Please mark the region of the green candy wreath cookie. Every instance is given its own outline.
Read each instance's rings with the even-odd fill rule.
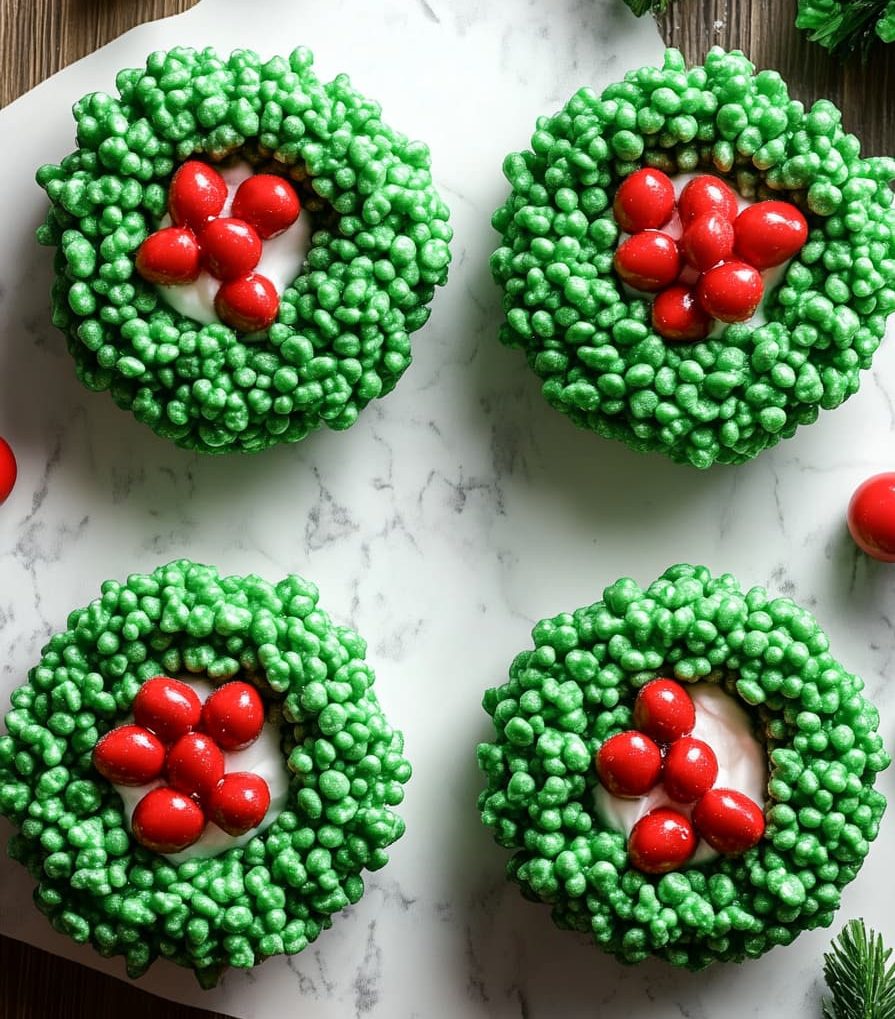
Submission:
[[[149,573],[103,583],[101,596],[69,616],[67,630],[52,637],[26,683],[14,691],[0,747],[0,809],[20,831],[9,842],[10,855],[25,865],[36,882],[35,903],[56,929],[108,956],[124,955],[129,976],[138,977],[159,956],[194,970],[202,986],[213,986],[226,966],[251,967],[273,955],[300,952],[332,923],[332,915],[362,898],[364,873],[387,863],[387,847],[404,833],[404,821],[394,812],[410,774],[401,734],[390,727],[378,704],[362,638],[333,622],[317,605],[318,589],[295,575],[272,585],[256,576],[222,577],[214,568],[180,560]]]
[[[503,241],[491,257],[491,270],[504,295],[501,342],[523,350],[548,402],[584,428],[698,467],[747,461],[854,394],[884,334],[887,317],[895,307],[895,216],[889,183],[895,175],[895,160],[861,157],[858,139],[844,132],[839,111],[825,100],[807,110],[790,96],[776,71],[758,72],[741,52],[709,51],[704,67],[687,68],[679,51],[667,50],[663,66],[637,69],[599,95],[583,87],[556,116],[539,118],[529,150],[508,155],[503,168],[512,192],[492,220]],[[665,338],[655,324],[659,303],[623,285],[617,270],[622,232],[612,206],[621,183],[646,166],[673,176],[707,172],[734,188],[740,201],[783,200],[807,226],[807,242],[764,280],[764,300],[748,321],[728,317],[695,340]],[[678,259],[673,241],[667,241],[663,257]]]
[[[117,77],[118,98],[95,92],[74,104],[78,147],[58,165],[43,166],[36,176],[52,204],[37,239],[56,248],[53,321],[65,334],[80,380],[91,390],[109,390],[115,402],[175,444],[202,452],[257,451],[280,442],[297,442],[323,423],[334,429],[348,429],[371,400],[390,393],[411,361],[410,335],[426,322],[435,287],[445,283],[450,259],[448,209],[431,182],[429,150],[382,123],[379,106],[356,91],[344,74],[325,84],[316,77],[307,48],[263,62],[253,51],[237,50],[225,59],[210,49],[177,48],[151,54],[144,68],[122,70]],[[199,181],[206,200],[232,164],[281,187],[274,198],[295,205],[291,218],[271,224],[267,204],[220,196],[196,219],[168,199],[177,169],[204,166],[213,182]],[[299,214],[309,249],[294,278],[289,271],[277,284],[266,268],[273,240]],[[195,301],[174,299],[188,283],[196,287]]]
[[[890,761],[878,732],[878,711],[862,694],[864,684],[830,655],[828,639],[810,612],[757,586],[745,593],[731,575],[713,577],[705,568],[678,564],[644,590],[628,578],[607,587],[601,602],[539,622],[533,631],[534,648],[515,657],[507,682],[486,692],[483,705],[495,724],[494,740],[478,747],[478,758],[488,782],[478,801],[482,818],[499,844],[514,851],[507,872],[528,899],[549,903],[557,926],[589,934],[600,948],[631,964],[655,955],[677,966],[698,969],[716,961],[740,961],[793,941],[801,931],[831,924],[843,888],[856,876],[878,830],[886,799],[872,785]],[[683,769],[676,749],[702,740],[717,754],[718,774]],[[665,744],[655,770],[636,788],[651,765],[645,750]],[[672,732],[676,712],[689,704],[690,719]],[[629,755],[611,755],[627,741]],[[763,803],[748,798],[749,782]]]

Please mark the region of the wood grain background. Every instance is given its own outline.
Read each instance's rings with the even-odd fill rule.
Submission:
[[[676,0],[659,26],[667,42],[682,49],[690,61],[699,60],[711,45],[743,49],[759,67],[775,67],[789,83],[792,95],[809,102],[822,96],[833,100],[843,110],[846,129],[860,136],[867,154],[895,154],[895,46],[878,46],[866,68],[857,63],[843,67],[793,28],[796,0]],[[57,70],[97,48],[137,24],[188,9],[195,0],[0,0],[0,107],[8,103]],[[0,1019],[142,1019],[158,1019],[159,1000],[131,986],[8,939],[0,938]],[[219,1014],[165,1004],[165,1019],[219,1019]]]

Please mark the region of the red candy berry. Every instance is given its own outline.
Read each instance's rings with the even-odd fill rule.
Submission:
[[[247,275],[256,267],[262,256],[262,244],[261,239],[255,229],[240,218],[216,218],[205,227],[200,236],[203,263],[212,276],[222,280],[230,280]]]
[[[656,785],[662,770],[662,756],[658,747],[652,739],[638,731],[626,731],[611,737],[602,744],[596,756],[596,768],[600,780],[607,790],[614,795],[625,797],[637,797],[645,794]]]
[[[765,830],[765,820],[762,808],[749,797],[735,790],[716,788],[708,791],[699,801],[693,811],[693,822],[700,835],[713,849],[722,854],[735,855],[744,852],[759,842]]]
[[[692,179],[684,186],[678,201],[678,210],[681,222],[685,228],[697,218],[710,213],[714,213],[731,222],[736,218],[738,209],[736,196],[732,189],[720,178],[710,175],[702,175]]]
[[[653,168],[643,168],[626,177],[617,190],[613,206],[613,211],[616,221],[624,231],[632,234],[642,230],[660,228],[668,222],[673,214],[675,195],[673,184],[667,175]]]
[[[763,281],[757,269],[743,262],[731,261],[713,267],[701,276],[697,289],[697,295],[704,309],[713,317],[727,323],[744,321],[751,317],[760,303],[763,295]]]
[[[252,225],[262,239],[268,239],[282,233],[298,218],[301,206],[298,196],[293,186],[284,178],[270,174],[256,174],[241,183],[235,194],[231,213]]]
[[[633,719],[637,728],[659,743],[671,743],[680,738],[689,735],[695,723],[695,708],[688,692],[677,682],[667,679],[656,679],[646,684],[638,693],[635,701]]]
[[[174,789],[164,786],[151,790],[139,801],[132,815],[131,825],[134,836],[145,847],[160,853],[172,853],[180,851],[195,843],[201,836],[206,822],[203,812],[193,800]]]
[[[694,218],[684,230],[680,242],[680,251],[685,261],[702,273],[732,256],[734,244],[734,227],[730,220],[713,211]]]
[[[6,500],[13,490],[17,477],[17,462],[11,447],[4,439],[0,437],[0,505]]]
[[[679,803],[688,803],[696,801],[712,788],[718,776],[718,762],[715,754],[709,745],[703,741],[690,737],[682,737],[671,744],[666,754],[663,778],[664,787],[671,799]]]
[[[197,795],[202,800],[206,800],[224,776],[225,770],[225,761],[223,753],[213,739],[202,733],[192,732],[180,737],[169,750],[165,767],[167,780],[173,788],[181,792]]]
[[[233,836],[241,835],[260,824],[266,814],[270,804],[270,793],[266,782],[257,775],[246,772],[227,773],[209,797],[208,807],[210,819],[224,831]]]
[[[279,307],[279,298],[272,282],[265,276],[253,273],[224,283],[218,290],[215,300],[215,308],[221,321],[239,331],[249,333],[260,331],[270,326],[276,318]]]
[[[880,473],[866,480],[855,491],[849,504],[847,515],[848,528],[858,547],[868,555],[883,562],[895,562],[895,473]]]
[[[245,682],[233,681],[217,688],[207,699],[202,710],[202,728],[223,750],[234,751],[243,749],[255,741],[261,733],[265,718],[264,705],[256,689]]]
[[[640,291],[655,292],[662,290],[676,279],[680,270],[680,258],[677,243],[668,235],[655,230],[645,230],[626,239],[617,249],[614,258],[615,271],[628,285]]]
[[[695,342],[705,338],[711,330],[712,322],[711,318],[701,306],[693,289],[685,285],[672,285],[658,294],[653,303],[652,312],[653,327],[659,335],[668,340],[682,342]]]
[[[194,689],[184,682],[164,676],[158,676],[145,681],[137,693],[132,708],[136,722],[152,732],[166,743],[171,743],[198,725],[202,710],[201,702]]]
[[[683,815],[671,809],[658,808],[645,815],[634,826],[628,839],[628,853],[633,866],[644,873],[661,874],[680,868],[693,855],[697,844],[697,837],[689,820]]]
[[[138,725],[124,725],[109,731],[97,743],[93,752],[93,764],[97,771],[111,783],[127,786],[139,786],[154,780],[161,774],[165,759],[165,748],[158,738]]]
[[[759,270],[779,265],[795,255],[805,244],[808,234],[808,226],[804,215],[791,203],[780,201],[763,201],[747,207],[739,214],[734,225],[736,253],[739,257]]]
[[[200,270],[200,249],[195,237],[191,230],[181,227],[168,227],[150,234],[143,242],[137,252],[135,263],[138,273],[149,282],[164,285],[186,284],[193,281],[198,277]]]
[[[227,186],[222,176],[213,168],[207,164],[196,160],[190,160],[180,166],[173,176],[168,199],[169,210],[175,224],[189,226],[195,231],[200,231],[209,220],[219,215],[223,208],[228,194]]]

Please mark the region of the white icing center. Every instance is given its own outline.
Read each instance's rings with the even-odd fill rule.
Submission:
[[[305,260],[310,247],[311,225],[309,214],[302,208],[298,219],[282,234],[262,242],[262,257],[253,271],[269,278],[280,295],[295,279]],[[193,283],[174,285],[156,285],[169,306],[179,313],[204,325],[219,322],[214,306],[214,299],[222,282],[203,270]],[[225,167],[217,167],[228,187],[228,196],[219,216],[230,217],[234,195],[240,183],[254,174],[254,169],[248,162],[241,160]],[[159,223],[159,229],[172,225],[171,217],[167,213]]]
[[[705,682],[686,686],[695,706],[696,718],[692,736],[707,743],[714,752],[718,763],[718,775],[715,786],[739,791],[764,807],[767,787],[766,750],[753,733],[750,717],[741,705],[717,684]],[[643,797],[630,799],[615,796],[598,782],[594,790],[594,803],[597,815],[607,827],[628,835],[640,818],[658,807],[671,807],[690,818],[695,804],[678,804],[670,799],[661,783]],[[687,865],[702,864],[715,859],[719,854],[702,839]]]
[[[215,856],[227,849],[244,845],[268,827],[286,806],[290,777],[281,749],[279,727],[266,722],[257,740],[242,751],[224,752],[225,772],[251,772],[265,780],[269,788],[271,800],[268,810],[260,825],[239,836],[231,836],[209,820],[199,840],[180,852],[163,855],[174,864],[178,865],[192,858],[207,858]],[[123,802],[127,826],[130,830],[133,812],[141,798],[152,789],[167,784],[161,779],[137,787],[113,784]],[[178,679],[192,687],[203,702],[216,687],[210,681],[181,674]],[[132,723],[133,719],[130,715],[122,724]]]

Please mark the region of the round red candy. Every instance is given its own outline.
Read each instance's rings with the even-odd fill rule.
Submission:
[[[628,842],[628,852],[631,862],[635,868],[645,873],[660,874],[676,870],[689,860],[697,847],[697,838],[691,823],[683,814],[668,808],[658,808],[643,816],[635,825],[630,834]]]
[[[0,505],[8,498],[14,488],[17,477],[17,462],[11,446],[0,436]]]
[[[673,213],[675,201],[674,187],[668,176],[661,171],[648,167],[637,171],[626,177],[617,190],[613,206],[613,211],[616,221],[624,231],[632,234],[647,229],[657,229],[668,223]]]
[[[713,211],[694,218],[684,230],[680,242],[680,251],[685,261],[702,273],[731,256],[734,246],[734,227],[730,220]]]
[[[218,687],[207,699],[202,709],[201,723],[203,731],[211,737],[223,750],[234,751],[243,749],[255,741],[261,733],[265,718],[264,706],[261,697],[253,686],[241,681],[233,681]]]
[[[165,768],[167,780],[171,787],[181,792],[198,796],[200,800],[205,800],[225,775],[225,761],[223,753],[213,739],[203,733],[191,732],[179,738],[170,749],[167,756]]]
[[[847,521],[849,530],[858,547],[868,555],[883,562],[895,562],[895,473],[879,473],[866,480],[855,491],[848,506]]]
[[[168,227],[150,234],[143,242],[137,252],[135,263],[138,273],[149,282],[162,285],[177,285],[192,282],[198,277],[201,267],[200,250],[195,236],[191,230],[181,227]]]
[[[614,795],[624,797],[638,797],[650,791],[658,782],[662,769],[662,755],[656,743],[642,732],[626,731],[611,737],[602,744],[596,756],[596,766],[599,779],[606,789]]]
[[[795,255],[805,244],[808,234],[808,223],[800,210],[790,203],[781,201],[763,201],[745,208],[739,215],[734,223],[736,252],[739,257],[759,270],[779,265]]]
[[[266,277],[260,274],[253,273],[246,276],[225,282],[218,290],[215,300],[215,309],[222,322],[238,331],[250,333],[266,329],[275,321],[279,307],[279,298],[273,283]]]
[[[168,198],[169,211],[175,224],[189,227],[198,233],[207,222],[220,214],[226,201],[228,193],[227,185],[219,172],[209,165],[197,160],[190,160],[180,166],[173,176]]]
[[[151,790],[139,801],[132,815],[131,825],[134,836],[143,846],[159,853],[171,853],[178,852],[195,843],[201,836],[206,823],[205,815],[195,801],[172,788],[164,786]]]
[[[763,295],[763,282],[758,270],[744,262],[730,261],[713,267],[703,274],[697,286],[697,295],[704,309],[715,318],[728,323],[745,321],[752,316],[760,303]]]
[[[634,723],[640,731],[659,743],[671,743],[677,739],[689,735],[695,724],[695,709],[691,697],[681,684],[669,679],[660,678],[647,683],[638,693],[635,701],[633,717]]]
[[[626,239],[617,249],[614,258],[615,271],[632,288],[646,292],[657,292],[675,281],[680,271],[680,256],[676,241],[667,234],[654,230],[645,230]]]
[[[184,682],[164,676],[156,676],[144,682],[137,693],[132,706],[135,721],[158,736],[164,743],[171,743],[198,725],[202,710],[201,702],[194,689]]]
[[[731,222],[736,218],[738,210],[737,200],[734,191],[721,179],[712,175],[701,175],[690,180],[682,189],[678,202],[678,211],[681,222],[685,228],[697,218],[707,214],[714,213]]]
[[[690,737],[682,737],[670,745],[666,755],[663,776],[663,783],[666,791],[671,799],[679,803],[695,802],[711,789],[717,779],[718,773],[718,762],[715,754],[708,744],[701,740]]]
[[[228,773],[213,791],[208,802],[209,817],[220,829],[233,836],[238,836],[258,826],[266,814],[270,804],[270,793],[266,782],[257,775],[246,772]]]
[[[202,232],[200,236],[203,263],[211,275],[222,280],[228,280],[247,275],[256,267],[262,256],[262,242],[256,230],[242,219],[220,217],[211,221]]]
[[[759,842],[765,830],[765,820],[762,808],[745,794],[729,789],[715,788],[710,790],[699,800],[693,811],[693,822],[700,836],[714,849],[721,854],[734,855],[744,852]]]
[[[154,735],[138,725],[123,725],[109,731],[97,743],[93,752],[93,765],[100,774],[112,783],[127,786],[140,786],[154,780],[161,774],[165,760],[165,749],[161,741]]]
[[[241,183],[235,194],[232,207],[232,214],[251,224],[261,238],[268,239],[280,234],[295,222],[300,212],[300,202],[294,187],[284,178],[270,174],[256,174]]]
[[[704,339],[711,331],[712,319],[701,306],[693,289],[685,285],[672,285],[659,293],[654,300],[652,308],[652,324],[657,333],[665,339],[680,342],[694,342]]]

